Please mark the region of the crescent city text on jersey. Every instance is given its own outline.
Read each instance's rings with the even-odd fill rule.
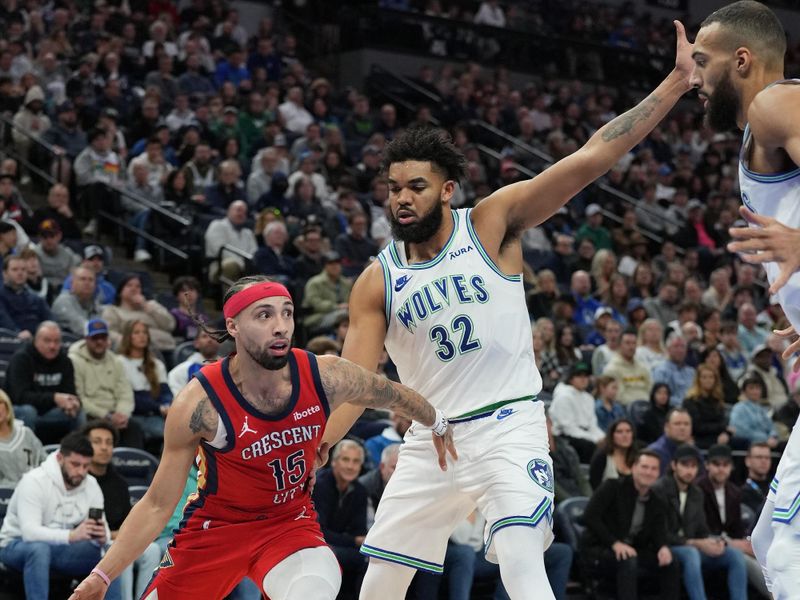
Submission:
[[[455,274],[446,276],[425,284],[411,293],[408,299],[400,305],[395,314],[399,323],[413,334],[413,328],[417,326],[416,319],[423,321],[432,315],[450,306],[452,302],[460,304],[486,303],[490,298],[483,277],[479,275],[468,277],[462,274]]]
[[[269,454],[272,450],[304,443],[314,439],[319,438],[322,434],[322,426],[318,425],[292,427],[281,431],[271,432],[243,449],[241,455],[243,460],[251,460]]]

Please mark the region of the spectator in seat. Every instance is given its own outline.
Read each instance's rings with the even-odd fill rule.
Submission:
[[[295,280],[294,259],[286,254],[286,247],[289,237],[285,224],[281,221],[276,220],[267,224],[262,233],[264,245],[257,250],[253,257],[253,262],[258,272],[266,275],[286,285]]]
[[[757,318],[758,312],[752,303],[746,302],[739,306],[737,313],[738,329],[738,338],[745,353],[752,353],[755,348],[766,343],[768,335],[768,331],[761,327],[757,322]]]
[[[368,497],[366,489],[357,479],[364,461],[364,450],[357,442],[350,440],[342,440],[333,449],[330,469],[322,469],[317,476],[317,481],[313,491],[313,498],[322,531],[326,541],[336,556],[343,571],[342,578],[343,588],[340,593],[340,598],[354,598],[366,568],[366,558],[358,552],[368,531],[366,525]]]
[[[748,366],[748,359],[746,354],[742,350],[741,344],[738,337],[738,327],[736,323],[732,321],[722,322],[720,329],[720,342],[718,348],[730,375],[734,381],[738,381],[746,371]]]
[[[747,376],[754,374],[759,376],[762,380],[765,386],[766,392],[764,399],[768,409],[775,411],[779,410],[789,399],[786,386],[773,363],[775,352],[766,344],[760,344],[753,349],[750,355],[751,360],[751,364],[747,372]]]
[[[730,440],[730,436],[727,430],[728,422],[721,382],[717,373],[709,365],[702,364],[697,367],[695,380],[688,392],[683,404],[692,418],[694,439],[695,444],[702,449],[706,449],[715,444],[727,444]]]
[[[617,395],[618,402],[624,406],[629,406],[633,401],[647,399],[651,388],[651,377],[648,368],[636,359],[637,341],[637,333],[633,330],[628,330],[622,334],[620,344],[617,352],[606,366],[602,373],[605,376],[613,377],[619,384],[619,391]]]
[[[575,317],[576,324],[590,326],[594,321],[594,317],[596,310],[600,307],[600,303],[591,296],[591,281],[589,273],[581,270],[572,273],[570,290],[576,302]]]
[[[45,111],[45,94],[40,86],[35,85],[27,90],[23,104],[13,118],[14,125],[20,129],[12,129],[12,137],[15,145],[21,157],[30,161],[29,153],[32,143],[31,138],[23,134],[20,130],[30,132],[36,136],[41,136],[51,127],[51,122]]]
[[[73,269],[70,288],[64,288],[52,305],[52,312],[59,325],[65,330],[80,336],[84,333],[87,322],[91,319],[99,317],[103,310],[96,293],[96,276],[94,271],[88,267],[79,266]]]
[[[96,295],[99,301],[103,306],[114,302],[116,295],[116,290],[113,284],[106,279],[104,270],[105,252],[101,246],[94,244],[90,244],[85,247],[83,251],[83,259],[81,266],[88,267],[95,273],[96,279]],[[64,289],[71,289],[71,284],[72,276],[70,273],[64,281],[63,286]]]
[[[596,490],[603,481],[630,475],[632,465],[639,446],[637,441],[633,424],[629,419],[623,417],[612,422],[607,429],[606,435],[592,459],[590,463],[589,480],[592,488]]]
[[[88,418],[108,420],[119,435],[122,445],[129,447],[144,448],[143,434],[140,426],[130,419],[134,406],[134,394],[121,360],[110,349],[108,324],[104,321],[96,318],[88,321],[84,329],[84,339],[71,345],[67,354],[74,367],[76,388],[86,414]]]
[[[224,245],[232,246],[251,256],[255,253],[258,247],[253,230],[245,226],[247,219],[247,204],[241,200],[236,200],[230,204],[225,217],[212,221],[205,233],[205,256],[211,263],[209,269],[209,280],[216,284],[222,276],[232,281],[241,277],[245,269],[245,259],[237,254],[223,251],[220,257],[220,251]]]
[[[636,360],[641,363],[651,372],[656,365],[666,359],[667,357],[663,342],[663,334],[664,328],[656,318],[646,318],[641,324],[638,331],[637,344],[635,356]]]
[[[619,385],[616,379],[607,375],[601,375],[596,381],[597,398],[595,402],[595,412],[599,428],[604,431],[607,431],[609,426],[614,422],[626,416],[627,412],[623,406],[617,402]]]
[[[557,505],[569,498],[579,496],[589,496],[592,490],[587,478],[581,466],[581,462],[577,452],[565,437],[556,438],[553,434],[552,422],[548,415],[546,423],[548,428],[548,438],[551,458],[553,465],[554,491],[554,501]]]
[[[49,305],[54,301],[59,291],[56,287],[51,286],[48,280],[43,276],[39,257],[32,248],[28,247],[18,254],[20,258],[25,259],[26,271],[26,285],[32,292],[41,298]]]
[[[327,252],[323,258],[324,266],[322,272],[308,280],[305,287],[303,302],[303,307],[306,313],[304,324],[310,331],[331,329],[339,316],[347,311],[352,282],[348,279],[342,276],[342,265],[341,258],[336,252]]]
[[[25,474],[14,491],[0,533],[0,563],[23,574],[26,598],[33,600],[47,600],[49,593],[50,573],[83,577],[87,575],[101,558],[104,546],[110,541],[110,531],[104,518],[99,519],[89,518],[89,511],[93,508],[104,509],[103,494],[96,480],[88,475],[93,453],[91,443],[79,432],[72,432],[61,441],[59,450],[50,454],[42,465]],[[121,600],[120,583],[115,579],[108,588],[105,597],[110,600]]]
[[[150,348],[150,330],[147,324],[137,319],[125,323],[119,349],[119,355],[129,382],[133,389],[134,397],[134,407],[132,420],[140,426],[144,433],[145,447],[151,449],[156,449],[153,454],[160,455],[159,447],[163,438],[164,422],[173,398],[167,382],[167,373],[163,362],[154,356]]]
[[[607,307],[599,307],[595,314],[595,330],[588,335],[585,342],[595,347],[592,353],[592,369],[594,373],[602,374],[605,368],[618,351],[623,329],[622,325],[612,318],[612,310]]]
[[[396,441],[384,447],[377,462],[375,467],[365,474],[359,477],[358,481],[363,485],[367,492],[368,497],[367,518],[367,530],[373,525],[375,513],[385,487],[395,470],[401,444]]]
[[[46,141],[55,147],[56,151],[51,168],[51,173],[62,184],[69,185],[71,178],[71,165],[78,155],[87,145],[87,137],[83,130],[79,128],[77,111],[74,103],[68,100],[61,103],[56,110],[56,123],[46,131],[43,137]]]
[[[115,304],[108,305],[103,309],[102,319],[108,323],[112,344],[116,346],[120,344],[124,328],[126,323],[136,320],[143,322],[148,326],[153,344],[159,351],[171,351],[176,345],[172,332],[175,327],[175,320],[166,308],[155,300],[147,300],[142,292],[141,280],[134,274],[129,274],[122,278],[117,287]]]
[[[176,323],[174,335],[190,340],[195,338],[199,331],[195,318],[206,323],[209,319],[202,306],[200,282],[194,276],[181,276],[174,280],[172,290],[177,302],[177,306],[168,310],[174,318]]]
[[[705,516],[712,535],[721,536],[728,546],[737,549],[744,555],[748,580],[759,593],[762,598],[770,598],[761,569],[754,555],[751,543],[746,537],[749,532],[745,531],[741,513],[741,490],[731,482],[730,478],[733,467],[731,447],[718,443],[709,448],[706,457],[706,474],[698,479],[697,486],[703,491]]]
[[[112,462],[113,450],[118,441],[117,432],[109,422],[101,420],[95,420],[87,423],[82,432],[92,445],[93,455],[88,472],[95,478],[103,494],[105,513],[112,540],[116,539],[119,530],[131,509],[131,504],[128,484],[123,477],[116,472]],[[141,597],[161,559],[162,553],[159,545],[153,541],[140,557],[119,576],[122,596],[126,598]],[[137,573],[134,586],[134,569]]]
[[[565,380],[556,386],[551,407],[549,413],[553,423],[553,435],[564,437],[577,452],[582,462],[588,464],[597,448],[597,444],[603,439],[605,434],[598,426],[594,408],[595,402],[593,397],[586,391],[590,381],[591,372],[589,366],[581,361],[571,367]]]
[[[667,340],[667,348],[668,358],[655,366],[652,371],[652,380],[666,383],[671,390],[670,402],[672,406],[680,406],[685,398],[695,378],[695,369],[685,363],[688,347],[686,340],[679,334],[673,332]]]
[[[18,338],[29,339],[41,322],[52,319],[51,311],[44,300],[27,287],[27,261],[20,256],[13,255],[6,258],[3,267],[3,276],[4,284],[0,292],[0,304],[3,308],[0,312],[0,325],[18,333]]]
[[[653,486],[653,491],[667,506],[667,539],[674,557],[681,566],[684,587],[690,600],[704,600],[706,596],[703,571],[718,570],[726,572],[727,576],[729,599],[734,600],[747,600],[747,575],[744,557],[740,550],[726,545],[723,539],[711,535],[705,514],[703,492],[693,483],[697,476],[701,457],[696,447],[683,443],[676,450],[671,462],[672,473],[663,476]]]
[[[357,277],[368,264],[371,258],[377,256],[379,250],[377,246],[368,236],[368,219],[364,213],[357,212],[350,215],[348,219],[348,231],[339,235],[336,239],[334,245],[335,250],[342,258],[342,272],[347,277]]]
[[[769,407],[765,406],[766,398],[766,386],[763,380],[759,375],[753,373],[745,376],[741,383],[742,394],[738,403],[734,405],[730,413],[729,426],[735,438],[749,444],[764,443],[771,449],[775,449],[778,443],[777,430],[769,414]]]
[[[73,365],[61,347],[61,331],[56,322],[44,321],[38,327],[31,343],[27,343],[14,353],[10,359],[7,374],[6,388],[15,406],[16,415],[36,432],[38,437],[46,443],[50,440],[58,440],[66,433],[82,426],[86,419],[80,400],[76,393]]]
[[[767,496],[772,479],[770,476],[772,465],[771,449],[765,442],[757,442],[750,445],[745,458],[745,466],[747,470],[747,477],[741,488],[741,495],[742,503],[750,507],[756,515],[760,513]]]
[[[295,273],[298,280],[304,286],[308,280],[321,272],[324,266],[324,254],[323,250],[324,246],[323,234],[321,228],[317,226],[307,226],[303,232],[301,239],[295,241],[300,253],[294,262]]]
[[[51,285],[58,289],[62,286],[63,282],[72,269],[80,264],[80,258],[68,247],[61,244],[63,237],[60,227],[55,220],[45,220],[40,223],[38,230],[40,242],[32,247],[40,258],[43,274],[48,280]]]
[[[670,409],[670,393],[668,384],[658,382],[654,384],[651,391],[649,401],[650,405],[641,417],[640,422],[636,423],[637,429],[637,435],[640,440],[647,444],[652,443],[663,434],[665,422]]]
[[[303,99],[303,89],[299,86],[294,86],[289,89],[286,94],[285,101],[278,106],[278,110],[287,130],[292,133],[298,135],[302,135],[305,131],[308,125],[313,121],[313,117],[304,106]]]
[[[366,440],[364,445],[368,461],[373,465],[377,465],[380,462],[383,449],[390,445],[402,443],[406,432],[411,424],[411,420],[397,413],[391,413],[392,425],[385,428],[381,433]]]
[[[41,441],[35,436],[34,432],[21,421],[15,418],[13,406],[9,397],[4,391],[0,390],[0,485],[14,487],[25,473],[41,464],[46,456]]]
[[[304,151],[298,158],[298,169],[289,175],[288,180],[289,188],[294,189],[298,180],[305,178],[309,180],[314,187],[314,195],[321,201],[327,201],[328,195],[328,185],[323,175],[318,172],[318,161],[314,154],[310,151]],[[253,202],[257,199],[250,197],[250,202]]]
[[[663,282],[659,288],[657,298],[644,298],[644,305],[648,316],[657,319],[661,326],[665,327],[673,321],[677,320],[676,306],[678,302],[678,289],[676,285],[670,282]]]
[[[667,505],[650,491],[659,476],[659,456],[650,451],[644,450],[638,453],[632,466],[630,476],[604,481],[591,497],[584,513],[583,522],[587,525],[580,541],[580,551],[586,561],[597,562],[602,572],[613,573],[616,581],[616,597],[620,600],[638,598],[638,581],[641,571],[657,574],[659,580],[660,596],[661,600],[676,600],[680,599],[679,576],[679,567],[668,546],[666,515]]]
[[[173,396],[177,396],[178,392],[184,387],[199,369],[207,363],[219,359],[219,342],[204,330],[200,329],[194,339],[194,346],[196,351],[185,360],[177,365],[169,371],[167,378],[168,384]]]
[[[674,407],[669,410],[666,418],[662,435],[647,447],[661,457],[661,475],[666,474],[676,450],[679,446],[690,442],[692,438],[692,423],[691,416],[685,408],[679,407]]]
[[[585,210],[586,221],[578,230],[576,237],[578,242],[585,238],[590,239],[597,250],[606,249],[611,250],[613,245],[610,231],[603,226],[603,218],[602,209],[598,204],[592,203],[587,206]]]
[[[70,197],[68,188],[62,184],[56,183],[48,190],[46,206],[35,209],[26,229],[31,235],[36,233],[40,224],[47,219],[54,220],[59,226],[65,239],[76,240],[81,239],[82,234],[70,204]]]

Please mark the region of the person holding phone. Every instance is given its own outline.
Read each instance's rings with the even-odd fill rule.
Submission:
[[[30,600],[48,600],[50,572],[71,576],[83,576],[89,573],[102,555],[104,546],[110,541],[110,531],[104,519],[104,498],[97,481],[88,474],[93,454],[92,445],[84,435],[74,431],[62,439],[59,450],[50,454],[43,464],[25,474],[14,491],[0,533],[0,560],[7,568],[22,572],[26,598]],[[105,598],[121,600],[119,582],[112,582]]]

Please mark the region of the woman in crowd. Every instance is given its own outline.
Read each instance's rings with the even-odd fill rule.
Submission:
[[[636,422],[638,438],[644,443],[648,444],[653,442],[663,434],[666,420],[666,416],[670,408],[670,387],[665,383],[656,382],[653,386],[650,396],[650,407],[644,412],[640,423]]]
[[[593,293],[597,296],[602,297],[609,290],[611,277],[617,272],[617,261],[616,256],[613,251],[606,249],[598,250],[591,262],[591,273],[593,284]]]
[[[648,262],[639,262],[634,270],[630,290],[630,296],[644,299],[649,298],[654,296],[654,276],[652,268]]]
[[[618,381],[614,377],[606,375],[601,375],[596,379],[597,397],[595,404],[595,412],[597,416],[598,426],[605,432],[611,423],[625,416],[626,414],[625,408],[620,404],[616,402],[616,398],[619,388]]]
[[[167,373],[164,363],[156,357],[150,347],[150,329],[144,321],[134,319],[125,323],[118,352],[134,392],[135,408],[131,418],[140,425],[145,435],[145,445],[149,450],[157,449],[163,439],[164,422],[173,398],[167,382]]]
[[[607,433],[591,460],[589,471],[590,483],[593,489],[597,489],[600,484],[607,479],[616,479],[622,476],[629,475],[638,448],[633,423],[628,419],[623,417],[612,422],[607,429]]]
[[[555,328],[551,320],[545,317],[540,317],[533,325],[533,333],[534,353],[537,363],[537,367],[542,377],[543,383],[543,391],[552,393],[560,378],[559,365],[555,350]]]
[[[612,309],[612,317],[621,324],[624,328],[628,326],[629,322],[627,314],[628,296],[628,286],[625,277],[619,273],[615,273],[610,277],[608,290],[602,297],[602,304]]]
[[[202,322],[207,322],[208,318],[202,311],[200,282],[193,276],[185,276],[175,279],[173,286],[173,293],[178,304],[168,312],[174,317],[176,324],[173,335],[192,341],[197,335],[198,329],[192,315]]]
[[[728,444],[730,436],[727,430],[727,422],[722,385],[717,372],[710,366],[702,364],[697,367],[694,381],[683,402],[683,406],[689,413],[692,419],[692,430],[696,446],[702,449],[706,449],[715,444]]]
[[[667,355],[663,343],[663,328],[657,319],[649,318],[644,321],[639,329],[635,359],[652,371],[653,367],[667,358]]]
[[[744,377],[741,386],[742,394],[739,402],[731,410],[729,427],[734,437],[734,445],[746,448],[753,443],[764,442],[774,449],[778,444],[777,431],[769,415],[768,408],[765,404],[767,393],[766,385],[761,377],[755,373]]]
[[[555,349],[559,371],[562,375],[569,371],[571,366],[581,360],[582,355],[577,345],[576,333],[574,327],[569,324],[563,324],[556,330]]]
[[[700,357],[700,361],[714,370],[721,381],[723,392],[723,397],[726,404],[732,405],[736,403],[739,396],[739,388],[730,375],[721,353],[715,346],[704,351]]]
[[[103,311],[102,317],[109,325],[111,338],[115,346],[119,346],[125,323],[129,321],[137,320],[146,324],[151,331],[153,344],[160,351],[173,350],[176,344],[172,333],[175,328],[175,319],[164,306],[154,300],[147,300],[142,292],[141,280],[138,275],[129,274],[118,283],[115,304],[106,306]]]

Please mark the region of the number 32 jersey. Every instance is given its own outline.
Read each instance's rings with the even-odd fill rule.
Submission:
[[[271,516],[299,510],[311,504],[306,484],[313,465],[329,412],[329,407],[321,382],[315,356],[302,350],[291,349],[288,362],[292,385],[292,395],[286,409],[280,414],[266,415],[248,403],[234,383],[229,367],[230,357],[203,367],[196,375],[221,419],[220,427],[224,426],[224,436],[219,434],[213,443],[202,442],[198,454],[198,497],[193,501],[203,513],[227,520],[251,520],[256,513]]]
[[[439,255],[424,263],[408,264],[403,242],[392,241],[379,255],[384,277],[385,304],[387,324],[386,348],[397,368],[402,383],[417,391],[451,418],[460,417],[497,402],[533,397],[541,391],[542,381],[534,360],[531,331],[521,276],[503,274],[483,248],[471,223],[470,209],[453,210],[454,230]]]

